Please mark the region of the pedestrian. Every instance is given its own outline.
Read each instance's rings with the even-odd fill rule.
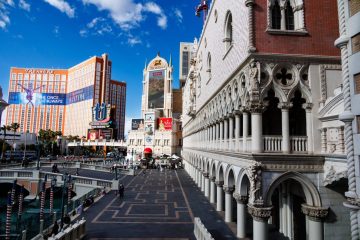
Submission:
[[[57,221],[55,221],[55,222],[52,229],[51,233],[51,237],[53,235],[57,235],[59,231],[59,224],[58,226]]]
[[[79,168],[76,168],[76,176],[80,175],[79,174]]]
[[[147,174],[146,173],[146,168],[144,168],[143,171],[143,175]]]
[[[125,185],[121,184],[119,186],[119,194],[120,198],[123,198],[124,196],[124,186]]]
[[[76,210],[77,210],[77,214],[81,215],[83,210],[83,204],[81,203]]]

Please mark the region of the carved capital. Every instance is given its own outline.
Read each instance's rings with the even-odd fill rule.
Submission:
[[[225,185],[223,187],[224,192],[228,194],[232,194],[234,192],[235,188],[234,187],[230,187]]]
[[[329,210],[328,208],[314,206],[310,206],[305,204],[302,204],[301,211],[302,209],[302,213],[303,213],[311,219],[311,220],[316,221],[320,221],[323,219],[327,217]]]
[[[252,103],[251,104],[249,109],[250,113],[258,113],[260,114],[264,112],[265,108],[263,104],[254,102]]]
[[[292,107],[292,103],[282,102],[278,104],[278,108],[282,109],[283,110],[288,110]]]
[[[346,205],[348,206],[350,203],[351,207],[352,208],[360,208],[360,198],[357,198],[347,197],[347,201]]]
[[[312,107],[313,109],[313,104],[311,103],[306,103],[302,104],[303,109],[308,110],[306,111],[311,111]]]
[[[223,181],[215,181],[215,183],[218,187],[222,187],[224,183]]]
[[[203,175],[205,178],[209,178],[209,173],[208,172],[204,172]]]
[[[251,214],[254,220],[258,221],[267,222],[270,216],[271,216],[272,210],[273,207],[271,206],[268,207],[255,205],[248,204],[248,210],[249,214]]]
[[[243,196],[238,193],[233,193],[233,196],[237,202],[238,203],[243,204],[247,204],[248,200],[248,196]]]

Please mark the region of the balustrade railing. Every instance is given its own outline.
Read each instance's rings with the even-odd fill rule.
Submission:
[[[264,152],[281,152],[282,150],[282,136],[263,136],[264,142]]]
[[[307,136],[292,136],[290,137],[290,141],[291,151],[294,152],[307,152],[307,145],[308,145],[307,141]]]

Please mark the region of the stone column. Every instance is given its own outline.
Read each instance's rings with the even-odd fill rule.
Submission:
[[[248,210],[251,215],[252,215],[253,219],[253,240],[267,240],[268,238],[268,220],[271,215],[271,213],[272,207],[257,206],[248,204]]]
[[[327,151],[327,128],[322,128],[320,129],[321,133],[321,151],[322,153],[326,153]]]
[[[223,181],[216,181],[215,183],[217,187],[217,202],[216,200],[217,205],[216,209],[217,211],[221,211],[225,210],[223,208],[223,191],[222,187],[223,185]]]
[[[208,173],[204,173],[204,177],[205,181],[204,188],[205,197],[209,198],[210,191],[209,186],[210,188],[209,183],[209,175]]]
[[[262,130],[262,108],[258,107],[260,108],[255,108],[251,109],[251,122],[252,126],[251,130],[252,134],[252,152],[256,153],[260,153],[263,151],[263,147]]]
[[[210,179],[210,203],[215,203],[216,201],[215,197],[216,195],[216,189],[215,178],[216,180],[215,176],[212,176]]]
[[[199,179],[200,179],[199,183],[199,187],[202,192],[204,191],[203,186],[204,179],[203,174],[203,173],[200,169],[199,174]]]
[[[249,114],[245,111],[243,111],[243,152],[247,152],[248,151],[247,146],[248,129],[249,127],[248,128],[249,122],[249,116],[248,118]]]
[[[235,151],[239,151],[240,147],[239,145],[240,133],[240,116],[239,114],[235,114],[235,145],[234,149]]]
[[[310,103],[306,103],[308,104],[304,104],[303,108],[304,107],[306,111],[306,122],[307,140],[307,148],[308,153],[313,153],[313,136],[312,119],[312,104]]]
[[[230,150],[234,150],[234,143],[233,145],[234,141],[234,120],[233,116],[230,116],[229,119],[229,148]]]
[[[286,103],[282,103],[278,105],[281,110],[282,114],[282,152],[285,153],[289,153],[290,151],[290,139],[289,120],[289,111],[290,105]]]
[[[344,154],[345,152],[344,134],[344,126],[340,126],[338,129],[338,134],[339,138],[338,142],[337,147],[339,153]]]
[[[285,14],[285,10],[284,6],[280,6],[281,12],[281,30],[286,30]]]
[[[225,222],[232,222],[233,217],[232,213],[233,207],[233,200],[232,202],[233,197],[232,192],[233,194],[234,188],[235,187],[223,186],[223,189],[225,193]]]
[[[228,142],[229,144],[229,120],[230,119],[226,118],[224,120],[224,142],[223,149],[224,149],[228,150],[229,147]]]
[[[245,238],[246,236],[246,210],[247,206],[246,206],[248,199],[248,197],[246,196],[242,196],[238,193],[234,193],[233,196],[237,202],[237,237],[240,238]]]
[[[251,53],[252,53],[256,51],[256,48],[254,42],[254,37],[255,33],[254,28],[254,17],[253,8],[255,0],[246,0],[245,3],[246,7],[248,7],[248,26],[249,36],[248,43],[249,41],[248,52]]]
[[[216,149],[219,149],[220,144],[219,137],[219,131],[220,125],[218,121],[216,124],[215,132],[216,138],[215,137],[216,142],[215,140],[215,144],[214,148]]]
[[[307,235],[309,236],[309,240],[322,240],[324,239],[323,232],[324,234],[323,223],[323,219],[325,219],[328,214],[328,208],[319,207],[309,206],[305,204],[302,204],[302,209],[301,207],[302,212],[306,215],[308,222],[308,231]]]
[[[219,145],[221,150],[223,147],[224,133],[223,135],[224,131],[224,123],[222,119],[220,122],[220,131],[219,138],[220,143]]]
[[[201,185],[201,191],[204,192],[205,192],[205,174],[208,174],[204,172],[202,172],[201,177],[202,180]]]

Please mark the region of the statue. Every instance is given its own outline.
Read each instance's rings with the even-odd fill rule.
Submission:
[[[251,90],[257,90],[259,89],[258,72],[258,63],[256,62],[252,62],[250,65],[250,71],[249,75],[250,81]]]
[[[26,93],[26,98],[28,101],[27,105],[28,104],[30,103],[33,107],[35,105],[32,102],[34,93],[36,90],[41,88],[41,86],[35,89],[33,89],[33,87],[31,83],[29,83],[29,87],[27,88],[26,89],[23,85],[19,84],[18,84]]]
[[[255,200],[260,200],[262,199],[261,195],[262,175],[262,168],[261,163],[256,162],[256,163],[247,168],[247,174],[249,178],[250,182],[250,194],[249,199],[251,203],[253,203],[257,201]]]

